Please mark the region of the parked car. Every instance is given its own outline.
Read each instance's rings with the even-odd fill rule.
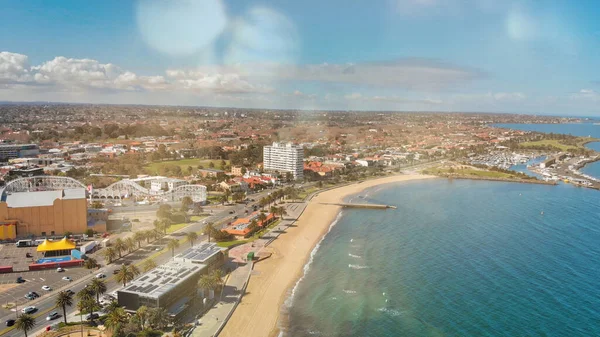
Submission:
[[[86,320],[90,320],[99,318],[99,314],[95,313],[91,313],[86,316]]]
[[[25,314],[29,314],[34,312],[38,309],[34,306],[28,306],[24,308],[20,311]]]
[[[62,281],[63,280],[70,282],[72,281],[72,278],[68,276],[64,276],[66,277],[62,277]]]
[[[5,325],[8,327],[13,326],[15,324],[15,320],[13,319],[8,319],[7,321],[6,319]]]
[[[53,312],[49,314],[46,318],[47,321],[50,321],[55,319],[59,317],[59,316],[58,312]]]
[[[63,272],[66,270],[62,269],[64,268],[58,267],[56,271],[59,272]]]
[[[50,286],[44,285],[43,287],[42,285],[42,290],[48,291],[52,291],[52,288]]]
[[[19,276],[16,280],[16,283],[24,283],[25,281],[26,280],[21,277],[23,276]]]

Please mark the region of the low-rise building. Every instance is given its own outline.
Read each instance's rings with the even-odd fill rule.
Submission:
[[[198,170],[199,174],[203,177],[205,178],[208,177],[215,178],[220,174],[224,174],[224,171],[222,170],[216,169],[212,169],[208,168],[210,169],[202,169]]]
[[[163,190],[167,190],[169,191],[174,189],[180,186],[187,184],[188,183],[184,180],[172,178],[161,178],[163,179],[152,180],[150,189],[153,191],[157,192]]]
[[[215,243],[202,242],[202,243],[196,245],[175,256],[173,261],[188,263],[205,265],[209,268],[219,268],[227,261],[227,248],[218,247]]]
[[[170,261],[153,269],[137,278],[122,289],[117,290],[117,299],[119,306],[123,306],[128,311],[136,311],[140,306],[155,307],[159,307],[164,309],[173,317],[175,317],[186,309],[189,301],[196,295],[197,282],[202,274],[208,271],[207,265],[171,260]]]

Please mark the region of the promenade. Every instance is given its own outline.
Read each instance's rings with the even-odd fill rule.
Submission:
[[[189,336],[194,337],[210,337],[217,336],[223,328],[236,307],[242,299],[243,293],[252,273],[253,263],[247,263],[245,260],[247,253],[253,251],[257,258],[266,257],[265,253],[262,249],[266,247],[281,234],[285,233],[286,229],[293,225],[296,220],[306,207],[307,203],[295,203],[285,204],[288,215],[275,227],[258,239],[250,243],[235,247],[230,250],[229,255],[233,262],[237,264],[237,268],[230,273],[225,283],[223,293],[219,302],[209,309],[202,317],[197,320],[196,325]]]

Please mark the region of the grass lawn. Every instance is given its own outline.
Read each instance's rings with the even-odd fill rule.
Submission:
[[[167,234],[168,234],[172,233],[189,225],[191,225],[191,223],[180,223],[178,224],[172,224],[167,230]]]
[[[249,242],[249,240],[232,240],[234,241],[217,242],[217,246],[227,248],[237,245],[247,243],[245,242]]]
[[[192,222],[196,222],[201,220],[206,217],[204,216],[191,216],[190,219]]]
[[[312,193],[318,191],[319,189],[320,188],[314,186],[307,189],[306,189],[302,192],[298,193],[298,195],[299,199],[303,199],[305,198]]]
[[[220,169],[221,160],[194,159],[182,159],[182,160],[154,162],[144,167],[147,172],[151,174],[158,174],[161,166],[165,166],[174,165],[180,166],[183,172],[187,172],[187,167],[190,166],[196,169],[198,165],[202,165],[205,168],[209,168],[209,164],[212,162],[216,169]],[[225,160],[226,163],[229,164],[229,160]]]
[[[528,142],[521,143],[520,146],[524,148],[542,146],[551,146],[559,149],[562,151],[566,151],[579,148],[578,146],[568,145],[560,143],[559,140],[551,139],[547,140],[544,140]]]
[[[456,169],[451,173],[454,174],[464,176],[470,176],[486,178],[505,178],[509,179],[514,178],[523,178],[516,175],[511,174],[502,172],[491,171],[471,169],[465,169]],[[432,174],[451,174],[450,169],[435,168],[426,170]]]

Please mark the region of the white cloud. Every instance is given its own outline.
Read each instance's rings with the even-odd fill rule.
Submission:
[[[7,52],[0,52],[0,83],[6,84],[11,83],[30,82],[33,78],[29,71],[28,57],[25,55],[15,53]]]
[[[578,92],[570,95],[569,97],[571,100],[587,102],[600,102],[600,92],[596,91],[592,89],[582,89]]]
[[[395,9],[401,15],[413,16],[417,15],[421,16],[428,15],[454,15],[461,14],[470,9],[474,9],[479,11],[488,12],[494,11],[505,7],[506,5],[504,1],[491,0],[390,0],[393,9]]]

